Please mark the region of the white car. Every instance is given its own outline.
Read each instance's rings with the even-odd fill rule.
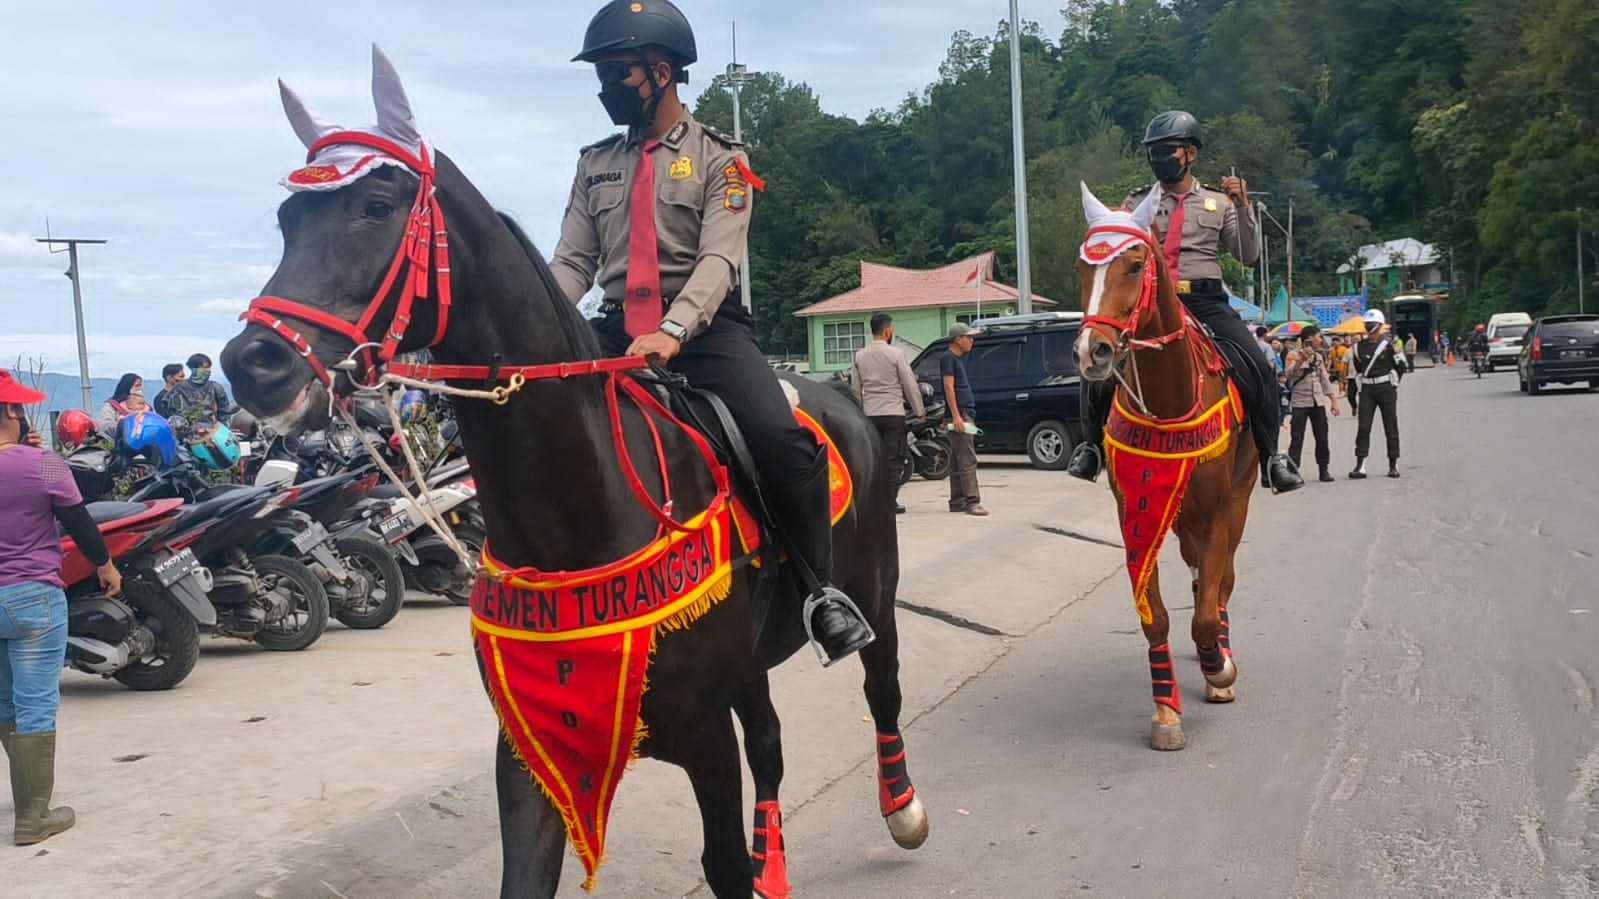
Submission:
[[[1503,313],[1492,316],[1487,324],[1486,333],[1489,344],[1488,359],[1491,370],[1502,365],[1514,368],[1517,366],[1521,349],[1522,337],[1532,325],[1531,317],[1525,313]]]

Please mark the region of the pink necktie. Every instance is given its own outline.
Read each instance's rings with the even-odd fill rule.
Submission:
[[[1167,230],[1163,239],[1163,252],[1169,275],[1174,282],[1179,279],[1179,266],[1182,229],[1184,221],[1186,193],[1173,194],[1177,204],[1168,219]]]
[[[641,156],[631,188],[629,211],[629,253],[626,282],[624,326],[628,336],[636,338],[656,331],[663,318],[663,305],[660,293],[660,274],[655,215],[654,168],[651,151],[661,144],[658,140],[647,140],[642,146]]]

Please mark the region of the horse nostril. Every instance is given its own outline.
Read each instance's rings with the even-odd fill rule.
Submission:
[[[291,373],[294,360],[288,350],[277,341],[262,337],[257,337],[241,349],[238,358],[248,376],[260,383],[266,383],[282,380]]]
[[[1096,343],[1091,350],[1091,356],[1097,362],[1103,362],[1109,360],[1113,355],[1113,350],[1107,343]]]

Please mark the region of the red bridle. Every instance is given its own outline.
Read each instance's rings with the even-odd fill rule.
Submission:
[[[416,155],[394,142],[366,132],[348,131],[332,133],[314,142],[308,153],[308,163],[326,146],[352,144],[368,147],[401,163],[419,178],[419,185],[400,244],[384,278],[358,322],[354,324],[300,302],[274,296],[258,296],[239,319],[268,328],[291,345],[309,363],[318,378],[332,392],[334,380],[306,338],[287,322],[294,321],[313,325],[349,338],[354,345],[350,356],[362,365],[362,377],[351,376],[352,380],[366,387],[376,383],[383,365],[393,359],[408,330],[415,301],[429,297],[430,279],[437,278],[436,328],[428,347],[440,344],[446,332],[451,298],[447,235],[443,212],[434,194],[434,167],[424,144]],[[380,341],[374,341],[370,330],[398,284],[398,299]]]
[[[1098,333],[1109,341],[1119,354],[1129,349],[1155,349],[1185,338],[1187,332],[1186,317],[1179,321],[1176,330],[1153,338],[1135,338],[1139,328],[1157,307],[1158,265],[1158,251],[1148,232],[1122,225],[1108,224],[1090,228],[1084,240],[1086,246],[1095,235],[1132,236],[1150,249],[1143,270],[1139,295],[1129,315],[1124,319],[1095,314],[1084,316],[1083,327]],[[1103,264],[1109,264],[1111,260],[1107,259]]]

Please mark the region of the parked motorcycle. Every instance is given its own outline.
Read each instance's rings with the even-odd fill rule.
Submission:
[[[183,501],[168,499],[141,503],[119,502],[90,503],[85,507],[100,529],[111,557],[124,573],[121,595],[112,598],[101,589],[94,565],[69,537],[63,536],[63,582],[67,584],[68,630],[65,664],[70,668],[115,679],[136,691],[171,690],[191,673],[198,658],[198,626],[216,624],[216,615],[207,597],[211,577],[189,549],[176,550],[157,545],[157,539],[173,527]]]
[[[925,417],[919,425],[912,417],[907,419],[908,442],[912,460],[912,466],[918,475],[928,480],[940,480],[948,477],[953,466],[948,434],[944,424],[948,418],[945,404],[941,402],[930,402],[925,405]],[[908,468],[904,479],[908,480],[909,472]]]

